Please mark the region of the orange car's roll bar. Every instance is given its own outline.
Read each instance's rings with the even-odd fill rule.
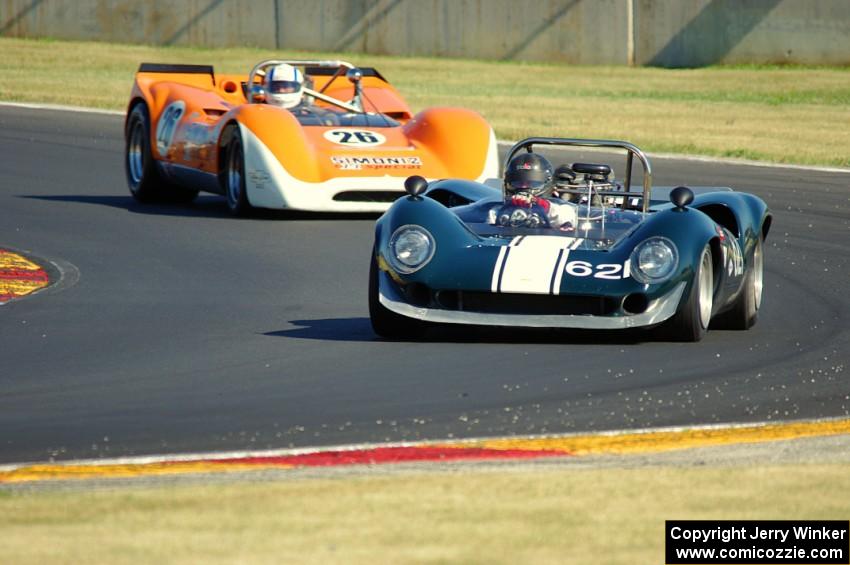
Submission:
[[[281,59],[269,59],[257,63],[250,72],[248,81],[249,99],[249,103],[254,103],[252,91],[257,76],[265,76],[265,69],[271,66],[282,64],[288,64],[294,66],[307,66],[325,68],[334,68],[339,69],[320,91],[315,91],[311,89],[305,88],[305,92],[314,97],[356,113],[363,113],[362,109],[324,94],[323,93],[325,89],[331,82],[345,71],[355,68],[353,64],[340,60],[303,60]]]

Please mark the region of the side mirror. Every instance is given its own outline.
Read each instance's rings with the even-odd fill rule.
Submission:
[[[362,78],[363,74],[360,69],[355,67],[356,68],[350,68],[346,73],[346,77],[351,83],[356,84],[360,82]]]
[[[405,189],[411,197],[417,197],[423,193],[428,187],[428,183],[426,179],[421,176],[415,175],[407,178],[404,183]]]
[[[353,84],[354,90],[354,95],[350,103],[354,106],[362,111],[363,110],[361,81],[363,74],[361,70],[355,67],[356,68],[350,68],[346,73],[346,78]]]
[[[250,102],[255,103],[262,103],[266,102],[266,95],[265,91],[263,87],[259,85],[253,85],[250,90]]]
[[[684,186],[680,186],[673,189],[670,193],[670,201],[680,210],[684,210],[686,206],[692,203],[694,198],[694,194],[692,190]]]

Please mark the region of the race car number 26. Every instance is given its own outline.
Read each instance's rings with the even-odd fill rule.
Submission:
[[[156,136],[157,148],[160,155],[165,155],[172,142],[177,124],[185,111],[185,103],[182,101],[176,101],[165,108],[157,124]]]
[[[618,280],[630,277],[629,260],[622,264],[600,264],[594,265],[586,261],[575,260],[567,263],[565,269],[567,274],[578,277],[591,277],[601,279]]]
[[[335,129],[324,133],[325,139],[337,144],[347,146],[359,146],[357,147],[383,145],[387,139],[380,133],[367,130]]]

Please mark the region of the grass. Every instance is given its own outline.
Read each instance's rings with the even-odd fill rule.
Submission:
[[[0,38],[0,100],[42,102],[124,110],[135,70],[141,61],[215,64],[217,71],[246,73],[255,62],[266,57],[343,58],[364,66],[376,66],[402,92],[414,110],[436,105],[461,106],[477,109],[488,119],[501,139],[519,139],[530,135],[626,139],[649,151],[735,157],[785,163],[850,166],[850,69],[764,66],[722,67],[676,70],[652,68],[582,67],[533,63],[390,57],[360,54],[279,52],[251,48],[207,49]]]
[[[318,478],[208,486],[191,485],[68,491],[0,491],[0,529],[3,533],[3,561],[22,565],[33,563],[344,563],[663,563],[665,519],[846,519],[850,511],[850,471],[845,464],[760,467],[598,469],[494,470],[470,474],[432,472],[342,479]]]

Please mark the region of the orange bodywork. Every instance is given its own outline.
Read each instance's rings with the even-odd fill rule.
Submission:
[[[461,108],[431,108],[414,116],[398,92],[379,75],[362,77],[363,107],[368,112],[380,113],[398,122],[394,127],[356,127],[349,130],[365,130],[385,139],[379,144],[347,146],[336,141],[333,135],[344,135],[345,126],[302,125],[289,110],[262,103],[248,103],[243,89],[247,76],[200,73],[138,72],[127,111],[140,101],[146,103],[151,122],[151,150],[155,160],[213,174],[220,172],[222,134],[229,124],[237,124],[253,133],[275,157],[288,175],[304,183],[321,183],[341,177],[351,178],[402,177],[418,174],[430,179],[443,178],[481,179],[496,173],[493,158],[495,150],[492,129],[478,113]],[[313,89],[347,102],[353,96],[353,87],[345,77],[312,76]],[[164,116],[175,123],[167,127],[159,125]],[[334,108],[331,104],[316,99],[317,107]]]

